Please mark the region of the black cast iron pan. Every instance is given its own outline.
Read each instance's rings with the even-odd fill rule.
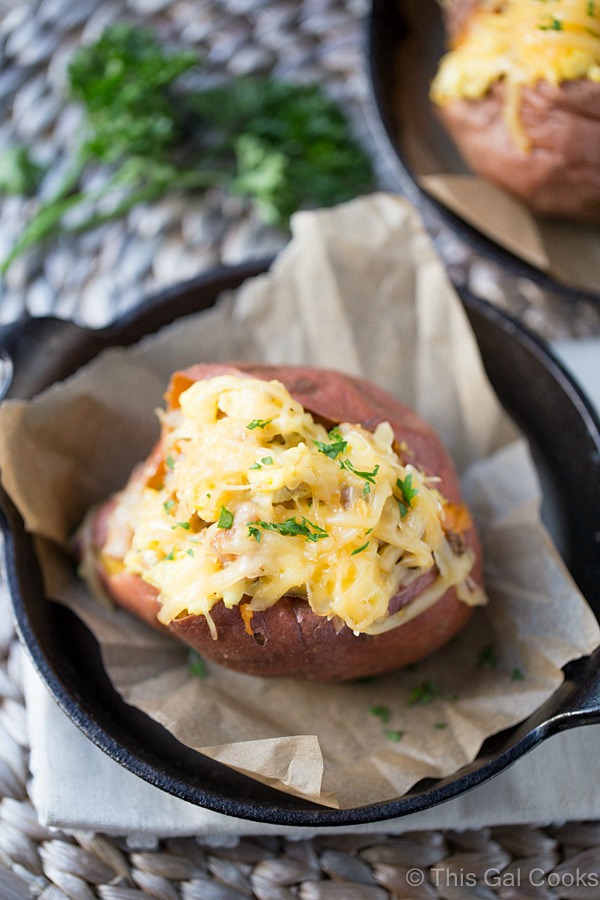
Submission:
[[[162,789],[188,801],[227,814],[263,822],[308,827],[360,824],[400,816],[435,805],[467,790],[498,773],[551,734],[578,725],[600,722],[600,652],[567,666],[565,682],[552,698],[527,721],[486,741],[475,761],[449,778],[419,782],[407,795],[389,802],[347,810],[330,810],[266,787],[183,746],[155,722],[122,701],[104,673],[95,639],[69,610],[45,598],[33,543],[11,501],[0,491],[0,527],[3,538],[3,558],[17,631],[33,662],[59,705],[91,740],[129,770]],[[550,500],[562,552],[573,575],[595,612],[600,618],[600,424],[588,401],[549,350],[517,323],[485,303],[465,294],[464,299],[488,373],[501,402],[522,428],[534,447],[543,477],[545,497]],[[213,272],[160,294],[106,330],[93,331],[53,318],[23,320],[0,330],[0,377],[4,396],[27,397],[67,376],[107,346],[128,345],[185,314],[211,306],[222,291],[234,287],[266,268],[266,262]]]
[[[516,275],[532,279],[542,287],[571,300],[582,300],[600,303],[600,285],[593,291],[576,287],[548,274],[506,249],[450,210],[429,193],[418,180],[421,175],[442,173],[451,174],[465,174],[469,171],[435,114],[429,98],[429,86],[445,48],[445,38],[439,0],[372,0],[367,33],[367,52],[372,96],[371,123],[376,140],[397,178],[398,187],[421,211],[432,210],[454,231],[479,253],[490,258]]]

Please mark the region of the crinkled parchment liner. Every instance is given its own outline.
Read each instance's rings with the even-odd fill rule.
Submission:
[[[397,198],[377,194],[328,211],[299,214],[294,221],[294,238],[267,275],[254,280],[210,310],[177,323],[133,348],[108,350],[66,382],[53,387],[31,402],[10,401],[0,407],[0,464],[4,484],[37,539],[48,595],[74,607],[99,639],[108,673],[124,698],[166,726],[179,740],[272,786],[329,806],[345,808],[392,799],[423,777],[448,775],[475,757],[484,738],[527,717],[559,687],[565,662],[593,651],[600,639],[597,622],[573,583],[539,520],[540,497],[536,474],[523,441],[511,442],[515,434],[487,382],[469,324],[413,208]],[[122,485],[132,465],[146,453],[158,431],[154,412],[172,370],[197,362],[231,359],[314,364],[368,377],[416,409],[438,429],[456,461],[483,538],[490,603],[448,647],[417,667],[364,683],[329,685],[242,676],[211,665],[206,679],[191,675],[185,648],[119,611],[99,607],[76,576],[63,548],[88,507]],[[408,703],[412,691],[425,683],[441,691],[427,703]],[[387,723],[370,711],[374,706],[390,710]]]

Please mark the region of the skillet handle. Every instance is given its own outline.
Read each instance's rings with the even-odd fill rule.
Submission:
[[[570,664],[567,668],[567,678],[563,686],[549,702],[553,706],[549,710],[547,705],[542,709],[543,721],[538,726],[546,736],[580,726],[600,723],[600,647],[590,656]]]
[[[102,347],[103,341],[100,336],[69,321],[53,317],[28,317],[0,327],[0,399],[31,396],[56,380],[61,380],[85,362]],[[84,343],[81,339],[83,332],[86,336],[86,354],[82,356],[81,347]]]

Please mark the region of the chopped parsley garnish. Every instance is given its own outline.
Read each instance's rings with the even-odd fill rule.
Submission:
[[[362,552],[368,547],[370,542],[368,541],[360,547],[352,551],[350,555],[354,556]]]
[[[385,737],[392,742],[397,742],[401,741],[405,734],[405,732],[401,730],[395,730],[385,729],[384,732]]]
[[[587,12],[588,16],[593,17],[595,17],[596,11],[596,7],[595,0],[588,0],[587,8]]]
[[[480,668],[487,666],[494,668],[498,666],[499,662],[492,644],[490,643],[483,646],[480,652],[477,663],[477,667]]]
[[[359,477],[371,484],[375,484],[375,478],[380,468],[379,464],[375,465],[371,472],[357,470],[349,459],[345,459],[340,462],[340,468],[344,469],[351,472],[358,477]]]
[[[260,470],[264,466],[268,466],[273,465],[273,459],[270,455],[266,457],[262,458],[260,462],[257,462],[250,466],[250,470]]]
[[[440,695],[440,688],[434,683],[430,681],[426,681],[415,687],[410,693],[407,702],[407,706],[422,705],[429,705],[434,699]]]
[[[331,440],[331,443],[327,443],[318,441],[313,441],[319,452],[332,459],[336,459],[341,454],[345,452],[347,447],[348,442],[343,439],[339,431],[335,428],[330,430],[328,435]]]
[[[381,720],[385,724],[389,723],[390,717],[390,711],[388,707],[381,705],[371,707],[369,711],[371,715]]]
[[[258,428],[263,429],[274,420],[274,417],[266,420],[256,419],[253,420],[245,427],[249,430],[254,430]]]
[[[166,555],[164,559],[170,561],[174,561],[175,557],[175,552],[173,548],[168,555]]]
[[[249,524],[248,529],[249,537],[253,537],[259,544],[261,539],[262,534],[258,526],[253,524]]]
[[[525,676],[523,672],[520,668],[517,667],[512,670],[511,675],[511,681],[520,681],[524,680]]]
[[[440,730],[446,729],[448,727],[448,723],[444,721],[434,722],[433,726],[435,729]]]
[[[280,523],[272,523],[264,521],[260,521],[248,524],[249,536],[254,537],[259,543],[260,539],[260,534],[259,527],[266,531],[270,531],[278,533],[284,536],[301,536],[305,537],[307,541],[315,542],[328,536],[326,531],[304,517],[298,522],[295,516]]]
[[[412,501],[419,492],[418,490],[412,487],[412,473],[408,473],[404,480],[397,478],[396,485],[400,490],[403,497],[403,501],[398,501],[398,505],[402,519],[407,515],[409,510],[412,506]]]
[[[171,455],[167,455],[165,459],[165,463],[167,467],[171,470],[174,468],[174,461],[172,456]]]
[[[365,496],[369,494],[370,492],[370,485],[367,481],[364,486],[363,488],[362,495]]]
[[[188,556],[193,557],[194,555],[194,550],[191,548],[190,548],[185,551]]]
[[[547,31],[563,31],[563,24],[561,20],[555,17],[551,17],[539,26],[540,30]]]
[[[192,675],[201,678],[205,678],[209,673],[205,662],[201,656],[195,651],[193,650],[188,653],[189,670]]]
[[[174,525],[172,527],[173,530],[177,528],[181,528],[185,530],[190,530],[190,523],[186,521],[182,521],[184,522],[178,522]]]
[[[222,529],[229,529],[233,526],[234,517],[233,513],[228,510],[223,506],[221,506],[221,510],[217,526]]]
[[[163,507],[166,513],[170,513],[173,509],[175,505],[175,500],[173,499],[168,499],[170,500],[163,502]]]

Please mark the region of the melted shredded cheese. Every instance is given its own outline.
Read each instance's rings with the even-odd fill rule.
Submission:
[[[567,80],[586,78],[600,84],[600,0],[504,0],[493,9],[477,8],[471,13],[452,50],[442,60],[431,89],[432,100],[440,105],[456,99],[481,99],[493,84],[502,80],[506,89],[504,116],[517,148],[525,152],[529,149],[530,141],[520,122],[519,113],[522,89],[543,80],[555,86]]]
[[[240,605],[246,627],[251,629],[252,613],[273,606],[284,594],[305,598],[316,614],[344,623],[356,633],[378,633],[403,623],[434,603],[451,585],[460,586],[460,599],[469,604],[484,602],[482,591],[468,579],[475,557],[463,546],[455,553],[444,530],[444,509],[454,522],[463,508],[449,505],[435,488],[436,479],[426,477],[410,464],[404,466],[393,449],[394,435],[389,423],[381,423],[373,434],[358,425],[341,424],[329,432],[312,418],[279,382],[225,375],[194,383],[179,398],[180,408],[161,413],[165,458],[164,477],[134,478],[119,498],[104,550],[104,565],[111,566],[110,551],[122,547],[122,535],[126,530],[129,549],[122,555],[125,571],[139,575],[158,590],[163,624],[188,614],[205,615],[211,627],[210,611],[221,600],[228,609]],[[389,600],[404,586],[432,568],[436,576],[431,587],[394,615],[388,615]]]

